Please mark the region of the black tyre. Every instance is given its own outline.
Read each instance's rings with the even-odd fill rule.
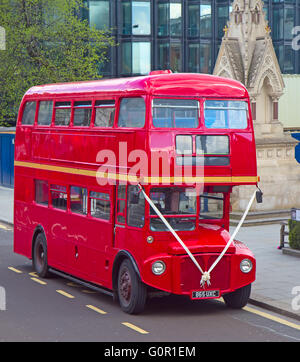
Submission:
[[[120,305],[122,310],[127,313],[132,314],[136,314],[141,313],[144,309],[146,301],[147,295],[147,291],[146,287],[140,280],[138,276],[133,267],[132,263],[126,258],[122,263],[119,269],[118,276],[118,281],[117,285],[118,289],[118,296]]]
[[[239,309],[244,307],[248,302],[250,296],[251,290],[251,284],[250,284],[238,289],[235,291],[231,293],[229,293],[223,296],[223,298],[227,306],[232,308]]]
[[[33,266],[36,272],[40,277],[45,278],[49,277],[48,265],[47,258],[47,244],[45,235],[43,233],[39,233],[36,238],[34,243],[32,260]]]

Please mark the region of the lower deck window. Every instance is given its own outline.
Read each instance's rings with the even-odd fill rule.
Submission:
[[[48,182],[43,180],[35,180],[35,201],[36,203],[48,206],[48,192],[49,194]]]
[[[72,212],[84,215],[88,214],[87,213],[87,189],[79,187],[71,186],[70,193],[70,207]]]
[[[67,190],[66,186],[56,185],[51,185],[50,188],[51,197],[51,201],[52,207],[64,210],[68,209],[67,208]]]
[[[107,220],[111,219],[110,218],[110,196],[108,193],[91,191],[90,194],[90,210],[91,216],[97,218]]]

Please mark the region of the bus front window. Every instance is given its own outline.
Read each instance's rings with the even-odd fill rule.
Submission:
[[[224,214],[223,210],[224,202],[224,197],[222,193],[204,193],[204,194],[200,196],[200,200],[199,207],[200,207],[199,214],[199,219],[207,219],[205,220],[212,219],[222,219]]]
[[[248,106],[247,102],[243,101],[231,100],[206,100],[204,104],[204,112],[205,126],[206,128],[217,129],[217,128],[224,129],[247,129],[248,110]]]
[[[195,230],[196,212],[196,198],[195,194],[191,193],[189,189],[181,188],[176,188],[161,187],[157,188],[152,188],[150,192],[150,197],[155,205],[164,216],[175,231],[191,230]],[[150,209],[150,229],[153,231],[167,231],[167,228],[151,207]]]
[[[155,128],[197,128],[199,123],[198,119],[199,117],[199,103],[197,100],[189,99],[167,99],[157,98],[152,100],[152,110],[153,124]]]

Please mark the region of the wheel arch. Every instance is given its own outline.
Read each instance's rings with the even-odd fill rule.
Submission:
[[[141,281],[141,277],[139,269],[137,264],[134,258],[131,253],[126,250],[120,250],[117,254],[114,260],[112,271],[112,286],[114,294],[114,299],[118,298],[117,297],[117,293],[116,292],[117,288],[117,284],[118,274],[119,268],[124,259],[128,259],[130,260],[137,275],[140,281]]]
[[[37,225],[33,233],[31,245],[31,260],[33,257],[33,250],[35,241],[38,235],[38,234],[43,233],[46,239],[47,240],[45,231],[42,225]]]

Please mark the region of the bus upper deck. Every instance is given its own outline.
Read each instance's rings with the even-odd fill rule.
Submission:
[[[239,82],[209,75],[197,74],[173,74],[167,71],[163,71],[140,77],[35,86],[25,94],[20,107],[20,116],[17,127],[23,128],[16,141],[24,147],[17,147],[16,165],[26,166],[26,162],[46,163],[51,162],[68,167],[72,161],[84,169],[95,169],[105,162],[105,152],[99,155],[99,151],[107,150],[115,155],[114,163],[108,170],[111,177],[125,177],[136,164],[137,157],[136,150],[144,151],[147,156],[147,167],[138,170],[136,177],[150,183],[160,183],[164,179],[176,182],[184,166],[190,170],[189,179],[190,183],[203,182],[207,184],[222,184],[233,185],[257,183],[255,144],[248,92]],[[153,167],[153,159],[157,161],[161,157],[170,168]]]

